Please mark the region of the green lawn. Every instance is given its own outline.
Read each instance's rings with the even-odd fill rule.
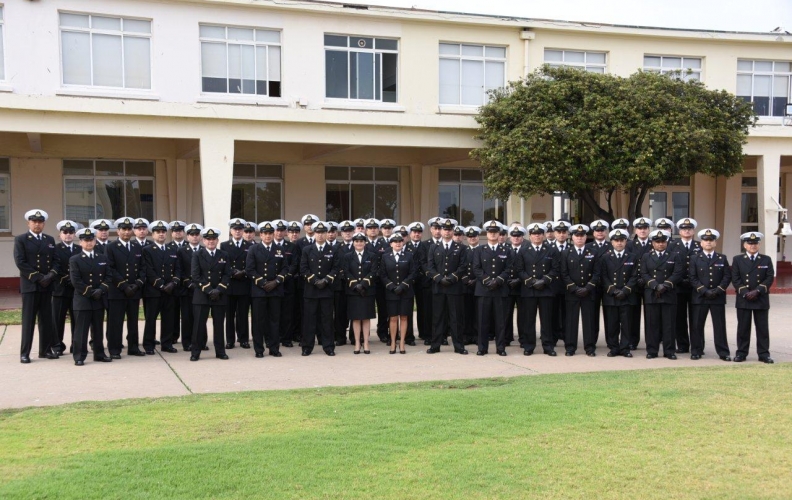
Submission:
[[[519,378],[310,390],[259,392],[81,404],[0,412],[0,498],[178,498],[369,499],[614,498],[637,499],[709,498],[714,499],[791,498],[792,487],[792,364],[755,365],[534,376]]]

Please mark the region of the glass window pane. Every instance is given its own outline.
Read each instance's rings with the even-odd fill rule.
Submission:
[[[375,173],[377,181],[398,181],[398,168],[378,167],[380,168],[376,168],[376,173]]]
[[[587,52],[586,55],[586,62],[589,64],[605,64],[606,60],[606,54],[599,52]]]
[[[568,63],[585,63],[585,53],[577,51],[565,51],[564,56],[564,61]]]
[[[754,75],[754,82],[753,93],[754,111],[761,116],[770,116],[770,100],[772,81],[773,76],[765,75]]]
[[[93,161],[89,160],[63,160],[63,175],[93,175]]]
[[[789,84],[789,76],[775,76],[773,82],[773,91],[772,114],[774,116],[784,116],[788,100]]]
[[[677,69],[682,67],[682,62],[681,58],[677,57],[663,57],[663,67],[668,68]]]
[[[349,184],[345,183],[328,183],[326,186],[326,220],[342,221],[351,218],[350,211],[350,199]]]
[[[91,85],[90,38],[89,33],[62,32],[62,60],[63,84],[84,85]]]
[[[485,90],[490,90],[504,87],[505,83],[505,62],[497,62],[487,61],[485,64]]]
[[[326,50],[326,97],[331,98],[349,98],[348,83],[348,53],[344,51],[338,51]]]
[[[563,52],[559,50],[550,50],[546,49],[544,52],[544,62],[561,62],[563,59]]]
[[[657,56],[644,56],[644,67],[660,67],[661,63],[661,57]]]
[[[91,220],[95,218],[94,192],[95,188],[93,179],[64,179],[64,191],[65,217],[76,222],[79,222],[87,226]]]
[[[199,27],[200,37],[206,38],[225,39],[225,27],[217,26],[212,26],[202,25]]]
[[[668,217],[669,215],[667,208],[667,192],[650,192],[650,217],[654,220],[663,217]]]
[[[9,178],[8,176],[0,176],[0,229],[8,231],[10,228],[9,214],[10,216],[10,201]]]
[[[685,81],[699,81],[701,78],[701,73],[697,72],[693,72],[689,74],[685,74],[683,78],[684,78]]]
[[[461,182],[482,182],[482,171],[478,169],[460,169],[461,177]]]
[[[282,184],[279,182],[258,182],[256,185],[256,221],[261,222],[266,221],[270,221],[281,218],[281,188]]]
[[[351,196],[351,213],[358,217],[366,218],[370,217],[374,217],[374,184],[350,184]]]
[[[461,45],[461,54],[464,56],[468,56],[483,57],[483,51],[484,47],[479,45]]]
[[[781,62],[778,61],[774,62],[774,70],[776,73],[781,72],[787,73],[790,72],[790,66],[792,66],[792,63],[788,62]]]
[[[672,192],[673,214],[674,216],[672,220],[676,221],[690,216],[690,205],[689,201],[690,197],[690,193],[686,192]]]
[[[701,59],[699,58],[684,58],[683,62],[683,66],[686,68],[695,69],[700,69],[701,67]]]
[[[461,194],[460,211],[460,216],[459,223],[465,226],[472,225],[476,225],[480,226],[484,220],[483,217],[483,186],[479,184],[462,184],[460,187]]]
[[[282,179],[282,165],[257,165],[256,170],[256,178],[263,178]]]
[[[373,38],[367,37],[350,37],[349,39],[350,47],[365,49],[374,49],[373,42]]]
[[[8,158],[0,158],[0,172],[5,173],[9,173],[10,169],[9,160]]]
[[[106,30],[110,30],[121,31],[121,18],[115,18],[96,16],[91,16],[91,25],[93,29]]]
[[[741,179],[741,187],[758,187],[757,178],[758,177],[752,176],[743,176]]]
[[[226,45],[218,43],[211,43],[201,42],[202,52],[202,92],[227,92]]]
[[[439,182],[451,182],[458,183],[460,180],[460,169],[439,169]]]
[[[325,169],[325,180],[349,180],[349,167],[344,167],[327,166]]]
[[[96,168],[96,176],[124,176],[124,161],[101,160],[97,160],[95,164]]]
[[[122,72],[122,40],[120,36],[97,34],[92,34],[93,85],[116,87],[123,87]]]
[[[750,97],[751,95],[752,75],[737,75],[737,95]]]
[[[398,50],[398,41],[393,39],[382,39],[378,38],[375,40],[375,44],[376,49],[381,50]]]
[[[379,219],[388,218],[396,220],[398,217],[398,186],[394,184],[379,184],[375,186],[375,212],[374,216]]]
[[[228,89],[229,93],[242,93],[242,55],[241,46],[236,44],[230,44],[227,46],[228,58],[228,73],[229,85]]]
[[[126,176],[130,176],[153,177],[155,174],[155,166],[154,162],[148,161],[127,161],[125,164],[125,170]]]
[[[280,43],[280,32],[273,30],[266,30],[257,29],[255,32],[256,42],[276,43]]]
[[[114,220],[128,214],[124,213],[124,186],[125,184],[123,180],[112,180],[98,179],[95,181],[96,191],[96,218],[105,218]]]
[[[143,217],[149,220],[154,220],[154,181],[150,180],[133,180],[126,182],[126,198],[127,202],[126,211],[126,215],[133,217]]]
[[[398,71],[397,68],[398,55],[394,53],[384,53],[382,56],[382,102],[397,102],[398,97],[397,90]]]
[[[151,85],[150,44],[150,39],[126,36],[124,39],[124,65],[125,87],[129,88],[150,89]]]
[[[281,82],[281,47],[275,47],[271,46],[267,48],[268,52],[268,80]]]
[[[506,47],[495,47],[487,46],[485,49],[485,56],[489,58],[506,58]]]
[[[267,95],[267,54],[268,46],[259,46],[255,47],[256,63],[256,93],[260,95]]]
[[[604,68],[600,67],[587,67],[584,69],[588,72],[603,74],[604,74],[605,70]]]
[[[446,55],[459,55],[460,51],[460,44],[453,44],[441,43],[439,47],[439,53]]]
[[[352,167],[350,170],[350,176],[351,180],[373,180],[373,167]]]
[[[331,35],[325,34],[324,37],[324,42],[325,46],[329,46],[348,47],[348,37],[346,36]]]
[[[461,91],[461,103],[465,105],[483,105],[484,76],[484,63],[480,61],[462,60]]]
[[[65,13],[60,13],[60,26],[68,27],[89,28],[89,16],[85,15]]]
[[[231,217],[239,217],[248,220],[254,220],[256,215],[256,185],[254,182],[234,181],[232,185],[231,208]]]
[[[754,61],[754,72],[771,72],[773,67],[772,61]]]
[[[151,34],[151,21],[146,20],[128,19],[123,19],[123,30],[126,32],[142,33]]]
[[[741,198],[741,223],[751,223],[755,224],[758,223],[758,197],[757,193],[742,193]]]
[[[256,94],[255,81],[256,77],[255,72],[255,47],[248,45],[240,45],[241,53],[241,67],[242,89],[242,94]]]
[[[456,59],[440,59],[439,63],[440,81],[440,87],[439,92],[440,104],[451,104],[453,105],[460,104],[460,61]]]
[[[253,178],[256,176],[255,165],[251,164],[245,164],[235,163],[233,166],[233,177],[244,177]]]
[[[4,68],[4,58],[3,27],[4,26],[0,25],[0,81],[5,79]]]
[[[753,70],[753,61],[745,60],[738,60],[738,62],[737,67],[739,71],[749,71],[749,72]]]
[[[357,59],[357,66],[358,70],[357,77],[357,82],[352,82],[357,84],[357,97],[360,99],[374,99],[374,53],[356,53]]]
[[[229,40],[254,41],[254,29],[227,27],[227,35]]]
[[[439,188],[438,204],[440,216],[452,218],[459,220],[458,214],[459,212],[459,185],[440,185]]]

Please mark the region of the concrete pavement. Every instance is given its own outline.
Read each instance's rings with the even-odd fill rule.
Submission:
[[[280,349],[284,357],[255,359],[253,350],[237,348],[228,351],[230,361],[215,359],[213,351],[204,352],[199,362],[189,362],[189,353],[180,351],[174,354],[157,352],[154,356],[128,357],[108,363],[93,363],[90,352],[85,367],[76,367],[69,355],[56,360],[38,359],[35,351],[31,354],[32,364],[19,364],[20,326],[0,327],[0,408],[55,405],[69,402],[186,395],[186,394],[356,385],[559,373],[703,366],[740,366],[721,361],[715,356],[711,327],[708,323],[706,334],[706,355],[701,361],[693,361],[683,353],[676,362],[662,358],[646,360],[643,342],[632,358],[608,358],[602,333],[596,358],[586,357],[580,347],[575,357],[564,357],[562,345],[558,347],[559,357],[551,357],[541,354],[525,357],[517,345],[507,348],[508,356],[498,357],[492,345],[489,356],[475,356],[475,346],[469,356],[457,355],[450,346],[433,355],[426,354],[422,343],[414,347],[407,346],[407,355],[389,354],[388,347],[373,336],[370,355],[354,355],[350,345],[336,348],[336,357],[327,357],[318,346],[310,357],[301,357],[299,347]],[[792,362],[792,295],[776,295],[771,298],[770,324],[772,356],[776,362]],[[727,328],[733,356],[736,342],[736,317],[731,296],[727,307]],[[758,363],[753,339],[748,363]]]

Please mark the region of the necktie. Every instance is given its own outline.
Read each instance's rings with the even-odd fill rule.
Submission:
[[[685,245],[686,249],[689,250],[690,246],[689,242],[686,242]]]
[[[583,252],[582,249],[579,248],[578,251],[578,255],[581,256],[582,256]]]
[[[319,245],[319,250],[321,254],[323,251],[324,245],[320,246]]]
[[[272,247],[268,246],[265,246],[265,247],[268,253],[269,251],[270,253],[270,248]]]
[[[559,251],[561,251],[561,253],[564,249],[564,245],[563,244],[559,246]]]
[[[91,253],[90,252],[89,257],[92,261],[94,259],[94,255],[95,254]]]
[[[213,259],[214,255],[214,251],[211,251],[210,254],[210,255]]]
[[[711,253],[707,255],[708,259],[711,261],[712,259],[713,253],[712,255]]]
[[[362,253],[357,253],[358,257],[359,263],[362,263]]]
[[[622,258],[622,253],[618,253],[617,256],[617,257],[619,260],[620,262]]]
[[[41,235],[39,234],[36,235],[37,241],[41,241]]]
[[[752,256],[750,257],[752,262],[756,261],[755,260],[755,256],[754,255],[750,255]]]
[[[450,247],[450,244],[446,244],[445,246],[445,250],[448,251]]]
[[[535,246],[536,252],[538,252],[540,251],[540,247],[538,245],[536,248]]]
[[[165,248],[162,244],[160,247],[161,252],[162,251],[166,250],[165,249]]]
[[[129,242],[126,242],[125,244],[127,251],[130,251],[130,246]]]

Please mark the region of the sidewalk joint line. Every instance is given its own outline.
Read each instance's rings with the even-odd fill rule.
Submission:
[[[161,358],[166,364],[180,382],[190,394],[194,394],[190,387],[188,386],[172,366],[162,354],[162,353],[158,348],[156,351]]]
[[[521,368],[535,374],[539,374],[542,373],[538,371],[531,368],[514,363],[507,360],[501,359],[497,359],[497,361],[519,368]]]
[[[1,346],[4,339],[8,326],[9,325],[4,325],[4,330],[3,328],[2,336],[0,336],[0,344]]]

